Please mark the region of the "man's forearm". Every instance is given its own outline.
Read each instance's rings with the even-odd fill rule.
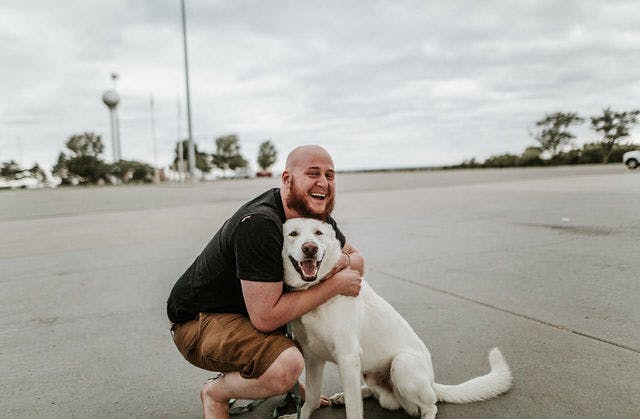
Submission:
[[[310,311],[339,294],[334,280],[330,280],[323,281],[317,285],[305,290],[286,293],[283,293],[270,310],[266,310],[261,318],[251,318],[252,322],[257,329],[263,332],[270,332],[284,325]]]
[[[361,274],[359,275],[364,275],[364,258],[360,252],[358,251],[354,251],[350,253],[349,252],[350,266],[349,264],[350,269],[356,270]]]
[[[282,293],[282,283],[257,283],[250,281],[242,281],[243,292],[247,308],[251,321],[258,330],[265,332],[270,332],[312,310],[337,295],[357,296],[360,290],[360,285],[364,269],[364,260],[360,252],[347,244],[343,249],[343,253],[339,261],[329,274],[318,284],[306,290]]]

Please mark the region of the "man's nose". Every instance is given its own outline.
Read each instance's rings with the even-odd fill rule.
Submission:
[[[302,251],[305,257],[311,257],[315,256],[318,250],[318,246],[315,243],[311,242],[307,242],[302,245]]]

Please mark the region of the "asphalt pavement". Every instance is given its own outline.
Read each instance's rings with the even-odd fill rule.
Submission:
[[[639,418],[640,408],[640,171],[629,171],[618,165],[576,167],[339,174],[335,216],[348,240],[363,252],[366,262],[366,280],[406,318],[431,351],[437,382],[451,385],[488,371],[487,352],[498,345],[512,368],[515,385],[510,392],[493,400],[463,405],[439,404],[438,418]],[[240,205],[271,186],[278,186],[278,179],[250,179],[191,184],[61,188],[52,190],[0,191],[0,418],[200,418],[199,388],[210,373],[189,365],[174,348],[167,326],[165,302],[172,285],[229,215]],[[388,412],[372,401],[365,401],[365,418],[409,418],[403,411]],[[326,367],[324,391],[329,395],[339,390],[338,374],[334,366]],[[275,397],[242,418],[267,418],[278,401]],[[313,418],[344,418],[344,409],[323,407]]]

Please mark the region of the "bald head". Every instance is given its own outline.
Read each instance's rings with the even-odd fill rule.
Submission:
[[[316,145],[306,145],[295,148],[287,157],[285,169],[282,174],[282,183],[281,194],[285,210],[286,219],[300,217],[326,220],[334,207],[335,177],[334,165],[330,155],[324,148]]]
[[[322,159],[327,159],[333,167],[333,162],[329,153],[323,148],[317,145],[305,145],[297,147],[289,153],[285,165],[285,170],[292,170],[299,169],[308,165],[309,162],[319,158]]]

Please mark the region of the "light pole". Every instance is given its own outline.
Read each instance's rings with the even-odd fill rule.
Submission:
[[[120,138],[119,122],[117,108],[120,101],[120,98],[115,89],[115,82],[118,78],[117,73],[112,73],[111,77],[114,83],[114,88],[105,92],[102,97],[103,102],[110,110],[112,145],[113,163],[117,162],[121,159]]]
[[[153,147],[154,163],[154,183],[159,183],[160,179],[159,169],[158,165],[157,148],[156,133],[155,124],[154,101],[152,93],[150,96],[150,107],[151,127],[151,131]]]
[[[190,179],[195,180],[194,173],[195,175],[195,156],[192,132],[192,124],[190,100],[189,76],[188,55],[186,25],[185,0],[181,0],[182,25],[183,35],[184,64],[185,70],[186,92],[187,115],[188,131],[188,160]]]
[[[177,123],[176,123],[178,146],[178,165],[179,181],[183,183],[185,179],[184,160],[183,137],[182,132],[182,118],[181,103],[179,97],[177,99]]]

